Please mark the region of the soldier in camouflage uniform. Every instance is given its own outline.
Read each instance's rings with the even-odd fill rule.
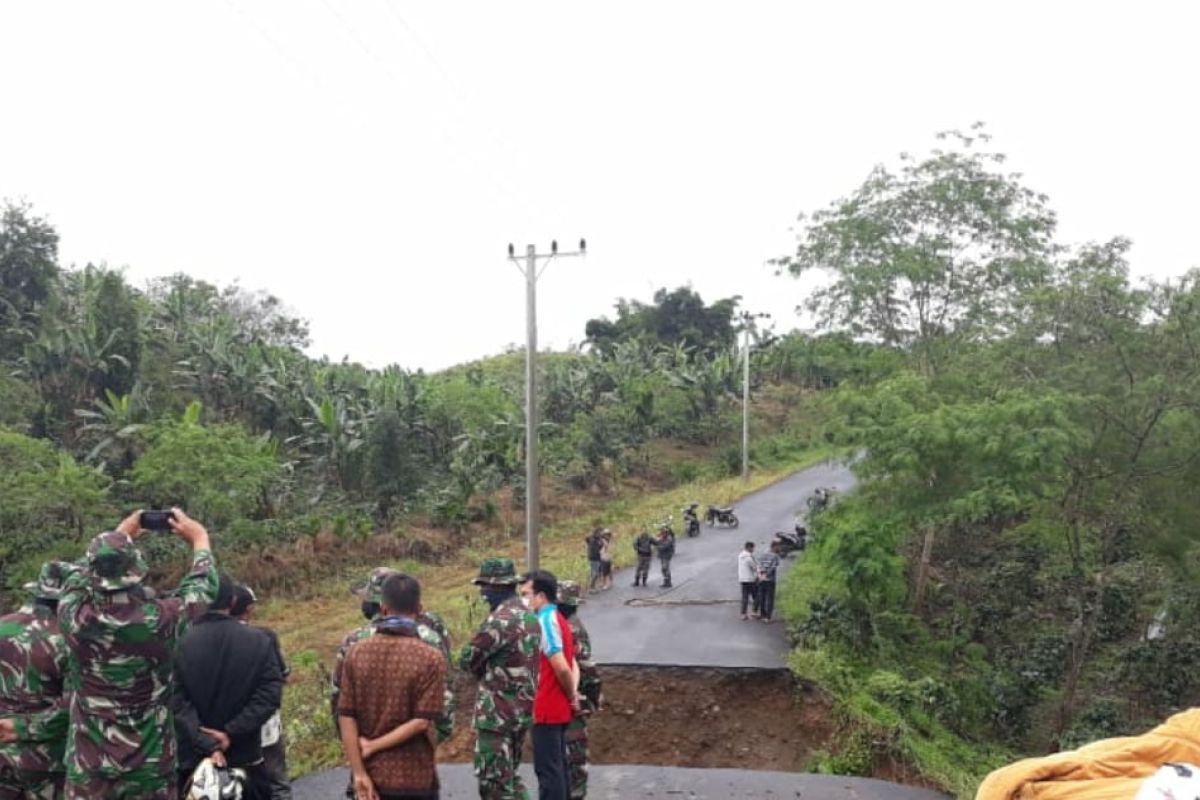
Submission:
[[[374,624],[379,618],[382,599],[382,588],[387,579],[400,571],[384,567],[377,567],[370,573],[365,584],[351,587],[351,593],[361,598],[363,615],[368,620],[368,624],[352,631],[345,636],[337,651],[331,683],[331,709],[336,733],[340,738],[340,733],[337,729],[337,712],[341,678],[346,655],[354,644],[372,635],[375,629]],[[434,722],[438,744],[452,737],[454,717],[457,707],[457,698],[453,691],[453,663],[450,637],[444,621],[437,613],[422,609],[416,620],[418,637],[425,643],[438,649],[447,660],[448,668],[443,715]]]
[[[65,777],[63,759],[68,723],[67,697],[63,693],[63,683],[70,656],[58,626],[57,605],[68,564],[48,561],[42,568],[37,581],[24,587],[34,601],[14,613],[0,617],[0,800],[60,800],[63,796]]]
[[[175,508],[171,528],[193,548],[192,567],[175,592],[165,598],[151,599],[141,585],[148,568],[133,541],[140,533],[140,512],[127,517],[114,531],[95,536],[88,548],[86,569],[76,568],[68,573],[58,611],[60,626],[71,655],[67,686],[72,695],[70,706],[70,731],[66,745],[67,797],[91,800],[173,800],[177,796],[175,731],[170,710],[173,649],[190,621],[202,615],[217,593],[218,581],[206,528]]]
[[[559,591],[557,602],[559,610],[568,620],[575,644],[575,657],[580,669],[580,675],[578,691],[581,705],[580,710],[569,724],[566,733],[567,762],[571,800],[581,800],[586,797],[588,772],[588,745],[587,722],[589,716],[600,709],[601,679],[592,655],[589,635],[577,613],[577,607],[583,603],[579,585],[573,581],[559,581]]]
[[[483,561],[479,576],[474,580],[492,611],[460,655],[460,666],[479,681],[474,717],[476,740],[474,764],[481,800],[525,800],[528,796],[518,772],[523,741],[533,721],[533,707],[538,676],[541,630],[537,617],[526,608],[515,592],[519,582],[511,558],[490,558]]]
[[[656,541],[644,530],[633,543],[637,558],[634,587],[647,585],[647,580]]]

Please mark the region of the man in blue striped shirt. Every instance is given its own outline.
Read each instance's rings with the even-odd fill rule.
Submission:
[[[778,553],[778,543],[772,543],[769,551],[757,556],[758,588],[758,606],[761,622],[769,623],[773,614],[775,597],[776,581],[776,576],[780,561]]]

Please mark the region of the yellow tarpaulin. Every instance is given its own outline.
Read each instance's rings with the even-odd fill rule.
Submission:
[[[1155,773],[1162,764],[1170,762],[1200,763],[1200,707],[1174,715],[1161,725],[1140,736],[1101,740],[1075,750],[1020,761],[992,772],[981,785],[976,796],[978,800],[1132,800],[1145,779]]]

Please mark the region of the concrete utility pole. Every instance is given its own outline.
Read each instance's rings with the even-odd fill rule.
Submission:
[[[512,244],[508,244],[508,257],[522,272],[526,279],[526,312],[527,334],[526,357],[526,521],[527,571],[539,569],[539,526],[540,492],[538,462],[537,357],[536,286],[541,273],[549,262],[557,257],[586,256],[586,240],[580,239],[578,251],[559,253],[557,241],[552,241],[550,254],[537,254],[534,245],[527,245],[523,268]],[[538,259],[543,259],[544,266],[539,270]]]
[[[743,425],[742,448],[742,463],[741,476],[743,480],[748,480],[749,474],[749,396],[750,374],[750,334],[756,318],[769,318],[771,314],[765,313],[752,314],[743,311],[741,315],[744,339],[743,350]]]

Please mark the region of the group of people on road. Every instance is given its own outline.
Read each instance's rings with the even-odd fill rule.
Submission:
[[[335,662],[332,706],[352,779],[347,795],[360,800],[393,800],[437,797],[436,745],[452,736],[456,689],[453,674],[456,669],[469,674],[478,684],[473,719],[475,737],[474,768],[481,799],[502,800],[528,797],[518,770],[526,736],[531,735],[539,799],[585,798],[587,789],[587,718],[600,707],[600,677],[592,660],[589,636],[576,612],[582,601],[579,585],[539,570],[520,576],[509,558],[487,558],[473,580],[490,611],[456,659],[442,617],[422,607],[420,584],[414,577],[384,567],[372,571],[365,585],[357,590],[368,624],[346,635]]]
[[[206,527],[176,508],[168,524],[192,549],[191,567],[173,591],[160,595],[145,583],[149,570],[137,542],[145,532],[140,511],[92,540],[80,561],[49,561],[25,588],[29,601],[0,620],[0,800],[138,800],[290,798],[280,707],[288,669],[274,632],[251,624],[257,599],[253,591],[218,572]],[[489,614],[456,659],[443,619],[422,607],[420,583],[413,577],[387,568],[374,569],[357,592],[368,623],[347,635],[335,663],[333,704],[338,733],[353,776],[347,795],[364,800],[437,797],[436,745],[452,734],[456,704],[454,670],[466,671],[479,683],[474,713],[476,774],[482,799],[526,797],[518,771],[525,735],[532,734],[539,798],[584,798],[587,790],[587,718],[600,707],[600,680],[578,611],[581,587],[541,570],[518,577],[511,559],[489,558],[473,581],[489,608]]]
[[[633,587],[648,586],[648,577],[653,557],[657,551],[662,578],[661,587],[669,589],[672,585],[670,564],[675,553],[676,537],[670,525],[665,523],[659,526],[657,534],[653,536],[645,529],[634,539],[633,546],[637,559]],[[602,591],[612,588],[612,554],[613,532],[606,528],[596,528],[585,538],[590,576],[588,591]]]
[[[143,534],[140,511],[91,541],[82,560],[45,563],[36,581],[26,586],[29,602],[0,620],[0,800],[250,797],[277,800],[290,797],[279,707],[288,670],[274,632],[251,624],[255,593],[217,571],[207,529],[176,508],[169,527],[192,548],[191,568],[173,592],[160,596],[144,583],[149,569],[135,541]],[[456,658],[444,619],[423,607],[417,578],[380,566],[355,590],[366,623],[345,636],[334,663],[331,707],[352,779],[346,795],[362,800],[438,797],[436,748],[453,734],[458,669],[478,682],[474,712],[474,766],[481,799],[506,800],[528,796],[518,772],[525,737],[531,734],[539,799],[585,798],[587,787],[587,718],[601,707],[600,679],[577,607],[583,602],[579,585],[542,570],[519,576],[510,558],[487,558],[474,581],[490,612]],[[776,546],[760,555],[749,540],[738,557],[742,619],[772,620],[779,557]],[[658,552],[664,588],[670,587],[675,538],[668,524],[655,537],[644,531],[632,542],[637,558],[634,586],[647,586],[651,557]],[[591,590],[612,587],[612,531],[598,527],[587,538]],[[231,775],[246,792],[221,793]]]
[[[144,583],[149,570],[136,541],[143,533],[141,511],[131,514],[113,529],[92,539],[83,558],[74,562],[53,561],[43,565],[36,581],[24,586],[29,601],[14,613],[0,617],[0,800],[77,798],[91,800],[172,800],[180,796],[220,796],[198,793],[192,775],[215,777],[216,768],[239,768],[251,798],[290,798],[279,721],[282,687],[287,671],[274,633],[248,624],[256,600],[253,592],[217,572],[207,529],[176,508],[169,519],[169,528],[192,548],[191,567],[174,591],[160,596]],[[210,774],[199,769],[204,763],[214,766]]]
[[[757,618],[766,623],[771,622],[774,610],[777,572],[781,563],[778,544],[773,542],[765,553],[755,554],[756,546],[753,541],[746,541],[742,551],[738,554],[737,569],[741,591],[740,612],[742,621]]]

